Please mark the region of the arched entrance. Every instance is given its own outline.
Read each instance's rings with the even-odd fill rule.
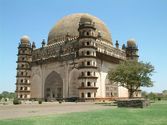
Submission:
[[[50,101],[55,100],[59,98],[62,98],[63,96],[63,81],[61,77],[57,72],[54,71],[50,73],[47,77],[45,81],[44,92],[44,97],[46,101]]]

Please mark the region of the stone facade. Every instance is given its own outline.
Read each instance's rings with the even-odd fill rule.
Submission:
[[[16,92],[18,98],[23,99],[32,99],[41,98],[47,100],[54,100],[58,98],[64,98],[77,97],[83,99],[109,98],[116,97],[127,97],[128,93],[127,89],[118,86],[109,81],[107,77],[108,71],[115,68],[120,62],[126,60],[126,59],[137,60],[138,56],[137,54],[138,50],[136,45],[133,40],[127,41],[127,46],[123,45],[121,49],[117,40],[115,48],[113,45],[112,40],[109,32],[103,22],[97,18],[88,14],[73,14],[72,16],[68,16],[59,21],[49,34],[48,40],[48,44],[45,44],[45,40],[42,41],[42,48],[36,48],[35,43],[30,44],[30,41],[28,37],[22,37],[18,50],[19,52],[23,49],[30,53],[26,55],[26,62],[19,62],[20,58],[22,58],[22,54],[18,53],[18,65],[17,72],[28,72],[27,76],[22,75],[22,77],[17,76],[17,80],[16,85],[17,89]],[[24,71],[18,67],[24,63],[28,66]],[[20,86],[27,87],[26,91],[21,90]],[[68,21],[74,21],[66,24],[66,18],[68,18]],[[18,82],[23,80],[27,80],[26,84],[23,82]],[[67,27],[67,31],[63,29]],[[27,47],[22,47],[23,46],[29,46]]]

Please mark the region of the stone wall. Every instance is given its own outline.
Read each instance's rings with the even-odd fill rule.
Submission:
[[[138,108],[142,108],[146,107],[150,105],[150,101],[145,99],[125,99],[123,100],[117,100],[117,106],[120,107],[129,107]]]

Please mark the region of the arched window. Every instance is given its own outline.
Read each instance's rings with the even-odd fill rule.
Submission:
[[[81,97],[84,98],[84,93],[81,93]]]
[[[90,55],[90,53],[91,52],[87,51],[87,55]]]
[[[27,87],[25,87],[25,90],[27,90]]]
[[[87,75],[88,76],[90,76],[90,72],[88,70]]]
[[[88,60],[87,65],[90,65],[90,61],[89,62]]]
[[[84,52],[82,51],[81,53],[83,57],[84,53]]]
[[[84,72],[81,72],[81,75],[84,76]]]
[[[84,82],[83,83],[82,81],[81,86],[84,87]]]
[[[87,86],[91,86],[91,83],[89,82],[87,82]]]
[[[89,91],[87,94],[87,97],[91,97],[91,93]]]
[[[21,67],[24,68],[24,64],[22,64]]]

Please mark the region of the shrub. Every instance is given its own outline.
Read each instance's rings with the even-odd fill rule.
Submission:
[[[71,98],[66,98],[66,100],[64,101],[71,102],[76,102],[80,99],[77,97],[69,97]]]
[[[15,98],[13,101],[13,104],[16,105],[21,104],[21,101],[19,99]]]
[[[40,100],[39,99],[38,104],[42,104],[42,100]]]
[[[158,97],[158,101],[161,101],[161,97]]]

